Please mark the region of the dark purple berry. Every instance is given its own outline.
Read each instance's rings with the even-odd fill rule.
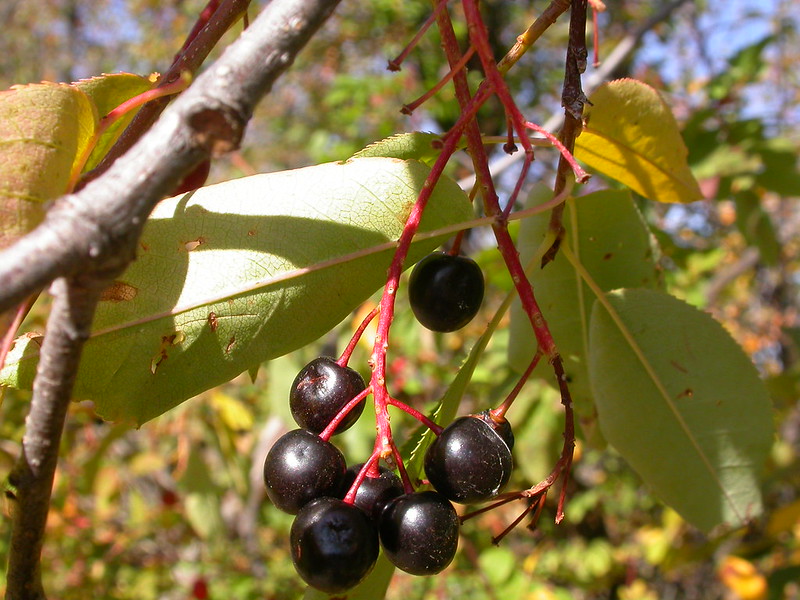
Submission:
[[[411,308],[419,322],[428,329],[439,332],[451,332],[462,328],[474,318],[480,308],[484,294],[484,279],[479,266],[470,258],[437,252],[424,257],[414,268],[410,277],[408,290]]]
[[[513,450],[515,439],[510,423],[503,417],[493,417],[490,410],[486,410],[472,416],[481,419],[495,431],[504,441],[510,450]]]
[[[290,409],[294,419],[300,427],[318,433],[322,432],[343,407],[366,388],[366,384],[358,372],[348,367],[342,367],[332,357],[319,357],[306,365],[297,375],[292,385],[290,393]],[[341,433],[350,427],[360,417],[366,402],[361,400],[348,414],[336,429],[335,433]]]
[[[508,443],[501,434],[506,434],[513,444],[513,437],[510,433],[510,427],[499,426],[500,432],[496,431],[490,418],[485,419],[478,415],[458,418],[443,430],[426,451],[424,463],[426,476],[435,489],[451,501],[468,504],[486,501],[497,495],[510,478],[512,467],[512,455]]]
[[[302,508],[293,522],[290,533],[290,544],[293,563],[300,576],[311,586],[329,594],[342,592],[355,586],[366,576],[375,564],[379,551],[378,535],[375,525],[363,511],[336,498],[324,497],[311,501]]]
[[[309,501],[322,496],[335,496],[340,489],[346,468],[344,456],[334,445],[308,430],[297,429],[287,433],[277,440],[267,455],[264,466],[264,478],[268,496],[278,509],[294,515]]]
[[[380,540],[388,559],[401,570],[416,575],[430,575],[438,573],[448,566],[453,559],[457,550],[459,531],[459,518],[451,503],[440,494],[434,491],[426,491],[418,493],[405,494],[394,499],[387,504],[380,517]]]
[[[361,509],[377,522],[382,510],[390,500],[404,493],[404,489],[400,478],[392,471],[379,465],[379,477],[365,477],[356,493],[353,504]],[[341,494],[343,497],[349,490],[363,466],[363,462],[347,468]]]

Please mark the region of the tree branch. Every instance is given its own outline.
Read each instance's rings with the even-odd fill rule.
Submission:
[[[206,26],[194,33],[194,37],[188,40],[185,47],[176,56],[168,71],[161,76],[157,87],[162,87],[173,83],[178,80],[185,71],[195,74],[208,55],[222,37],[246,12],[251,0],[224,0],[214,12],[213,17]],[[108,169],[113,162],[131,148],[136,141],[150,128],[172,99],[166,96],[146,103],[137,113],[132,121],[97,167],[85,175],[79,186],[83,187]]]
[[[55,279],[52,289],[55,298],[41,351],[21,455],[9,478],[13,500],[12,531],[6,597],[15,600],[43,600],[45,596],[41,580],[41,553],[60,440],[84,342],[88,338],[96,305],[103,290],[134,258],[137,239],[152,208],[197,163],[210,155],[236,148],[257,103],[337,5],[340,0],[273,0],[258,18],[206,73],[165,111],[161,119],[127,153],[113,163],[106,172],[77,193],[59,198],[40,226],[0,254],[0,313]]]
[[[237,41],[170,106],[150,131],[100,177],[75,194],[64,196],[57,201],[40,226],[0,254],[0,311],[5,311],[58,277],[83,272],[118,268],[132,259],[136,242],[146,219],[155,204],[165,195],[198,163],[212,154],[218,154],[238,147],[245,127],[257,103],[337,5],[340,0],[273,0]]]
[[[9,476],[9,483],[14,491],[12,503],[12,533],[9,557],[6,599],[42,599],[46,597],[42,586],[40,558],[62,431],[84,341],[88,338],[95,308],[103,288],[103,282],[91,279],[84,281],[57,279],[52,288],[54,300],[41,352],[30,410],[22,443],[22,453]]]

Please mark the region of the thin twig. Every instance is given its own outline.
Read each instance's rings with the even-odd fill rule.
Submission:
[[[225,0],[218,6],[214,6],[215,2],[211,2],[201,14],[197,24],[189,34],[183,47],[176,55],[168,71],[161,76],[157,87],[173,85],[187,72],[194,76],[210,53],[222,37],[246,12],[251,0]],[[153,124],[173,98],[166,96],[152,101],[143,106],[100,163],[91,172],[86,174],[78,186],[81,187],[107,170],[113,162],[131,148]],[[212,8],[212,15],[207,15],[208,10]],[[202,22],[202,27],[197,28]]]

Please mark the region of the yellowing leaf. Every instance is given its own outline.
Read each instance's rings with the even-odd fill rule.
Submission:
[[[592,94],[585,115],[586,126],[575,143],[575,156],[592,168],[622,183],[648,199],[661,202],[692,202],[702,198],[702,193],[687,164],[687,150],[671,111],[654,88],[635,80],[623,79],[604,84]]]
[[[117,73],[104,75],[76,82],[72,85],[87,94],[95,105],[100,119],[126,101],[152,88],[153,84],[149,79],[138,75],[127,73]],[[138,111],[137,109],[129,112],[111,125],[103,134],[97,142],[82,170],[86,171],[91,170],[99,163]]]
[[[84,93],[66,84],[43,83],[16,87],[0,93],[0,163],[3,167],[0,171],[0,248],[5,247],[37,225],[44,216],[43,203],[66,193],[73,159],[87,145],[96,125],[97,117],[92,103]]]

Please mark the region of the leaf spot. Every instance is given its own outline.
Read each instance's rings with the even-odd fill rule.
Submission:
[[[608,260],[612,258],[613,257],[613,253],[609,252],[605,254],[604,253],[603,260]]]
[[[121,281],[115,281],[105,289],[101,294],[100,299],[101,301],[120,302],[133,300],[138,294],[138,288]]]
[[[151,361],[150,369],[152,374],[155,374],[161,363],[168,358],[168,349],[173,346],[180,344],[185,338],[185,334],[182,332],[176,332],[166,336],[162,336],[160,346],[158,351]]]
[[[201,236],[194,240],[184,242],[184,247],[187,252],[191,252],[200,246],[206,243],[206,239]]]
[[[235,336],[231,336],[231,337],[226,347],[225,352],[226,354],[230,354],[231,351],[235,345]]]
[[[212,311],[208,315],[207,320],[212,332],[216,332],[218,325],[218,319],[216,313]]]
[[[687,388],[679,394],[677,398],[679,399],[682,398],[689,398],[693,397],[694,392],[691,388]]]

